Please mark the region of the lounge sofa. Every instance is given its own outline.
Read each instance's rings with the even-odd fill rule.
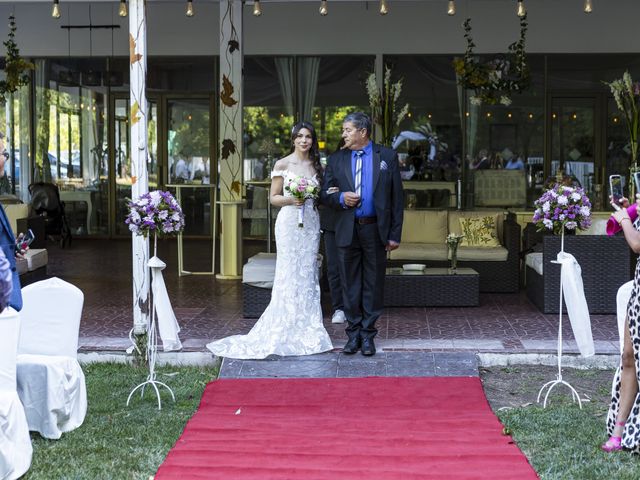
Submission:
[[[412,263],[422,263],[429,267],[449,267],[446,239],[449,233],[462,234],[459,218],[495,216],[499,246],[491,247],[481,247],[459,246],[458,251],[458,268],[472,268],[480,274],[480,292],[517,292],[519,288],[519,275],[520,267],[519,248],[521,228],[513,215],[507,215],[502,211],[414,210],[405,210],[401,246],[390,254],[390,266],[397,266]]]

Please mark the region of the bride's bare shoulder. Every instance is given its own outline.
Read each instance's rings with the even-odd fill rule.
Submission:
[[[289,166],[289,161],[291,157],[291,155],[289,155],[285,157],[278,160],[274,165],[274,170],[280,170],[278,171],[287,170]]]

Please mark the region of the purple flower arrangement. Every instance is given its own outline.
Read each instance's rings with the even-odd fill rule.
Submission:
[[[125,222],[128,226],[130,231],[138,235],[142,235],[146,237],[151,233],[161,236],[172,235],[178,235],[184,228],[184,215],[179,204],[170,192],[156,190],[143,194],[138,200],[129,202],[128,204],[130,211],[126,218]]]
[[[585,194],[582,188],[571,187],[559,184],[556,184],[544,193],[534,204],[535,210],[532,221],[537,225],[539,231],[546,230],[552,230],[554,234],[559,234],[565,230],[587,230],[591,225],[591,204],[589,199]]]

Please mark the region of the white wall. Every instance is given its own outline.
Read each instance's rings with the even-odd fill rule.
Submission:
[[[258,18],[251,16],[251,4],[245,6],[245,54],[286,54],[461,53],[466,47],[461,24],[469,14],[473,22],[473,35],[479,53],[505,52],[508,44],[518,39],[519,30],[514,0],[458,0],[458,14],[453,17],[446,16],[446,0],[390,1],[390,13],[384,18],[377,13],[377,1],[329,2],[329,16],[321,17],[318,13],[318,2],[291,2],[263,3],[263,15]],[[636,0],[594,0],[594,13],[587,15],[582,12],[583,0],[526,0],[529,16],[527,51],[533,53],[588,53],[639,52],[639,43],[635,34],[640,13],[640,2]],[[89,24],[89,10],[93,24],[117,24],[122,27],[114,32],[114,55],[124,56],[128,54],[128,21],[117,16],[117,1],[91,3],[61,1],[62,18],[57,20],[50,17],[51,2],[32,2],[24,0],[7,3],[0,0],[0,19],[6,19],[13,10],[18,24],[17,42],[24,56],[67,56],[69,52],[67,31],[59,27],[63,25]],[[194,1],[196,15],[190,19],[184,15],[186,1],[181,0],[158,3],[149,1],[148,8],[149,55],[218,55],[218,4]],[[102,56],[112,54],[111,32],[107,30],[94,30],[90,37],[89,30],[71,30],[71,56]],[[0,21],[0,39],[6,38],[6,21]]]

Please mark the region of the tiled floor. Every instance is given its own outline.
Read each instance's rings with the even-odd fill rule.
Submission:
[[[513,352],[553,352],[556,348],[558,316],[541,314],[528,300],[523,292],[515,294],[481,294],[479,307],[451,308],[387,308],[378,322],[379,335],[376,342],[379,349],[390,350]],[[127,337],[132,321],[131,243],[127,240],[95,240],[75,238],[71,247],[63,250],[53,244],[48,244],[49,256],[48,274],[58,276],[78,286],[86,294],[81,329],[80,347],[84,350],[124,350],[129,344]],[[160,242],[158,256],[166,262],[165,279],[175,312],[182,329],[180,334],[185,350],[203,351],[208,341],[228,335],[247,332],[256,320],[242,318],[241,282],[217,280],[210,276],[177,276],[175,241]],[[591,315],[592,328],[597,353],[614,353],[618,351],[618,338],[615,315]],[[186,269],[201,270],[210,269],[209,242],[186,241]],[[344,326],[330,324],[330,312],[326,311],[325,325],[336,347],[341,347],[345,341]],[[566,351],[577,352],[568,321],[565,315],[563,326]],[[262,247],[248,244],[245,248],[245,257]],[[199,266],[196,259],[204,259]]]

